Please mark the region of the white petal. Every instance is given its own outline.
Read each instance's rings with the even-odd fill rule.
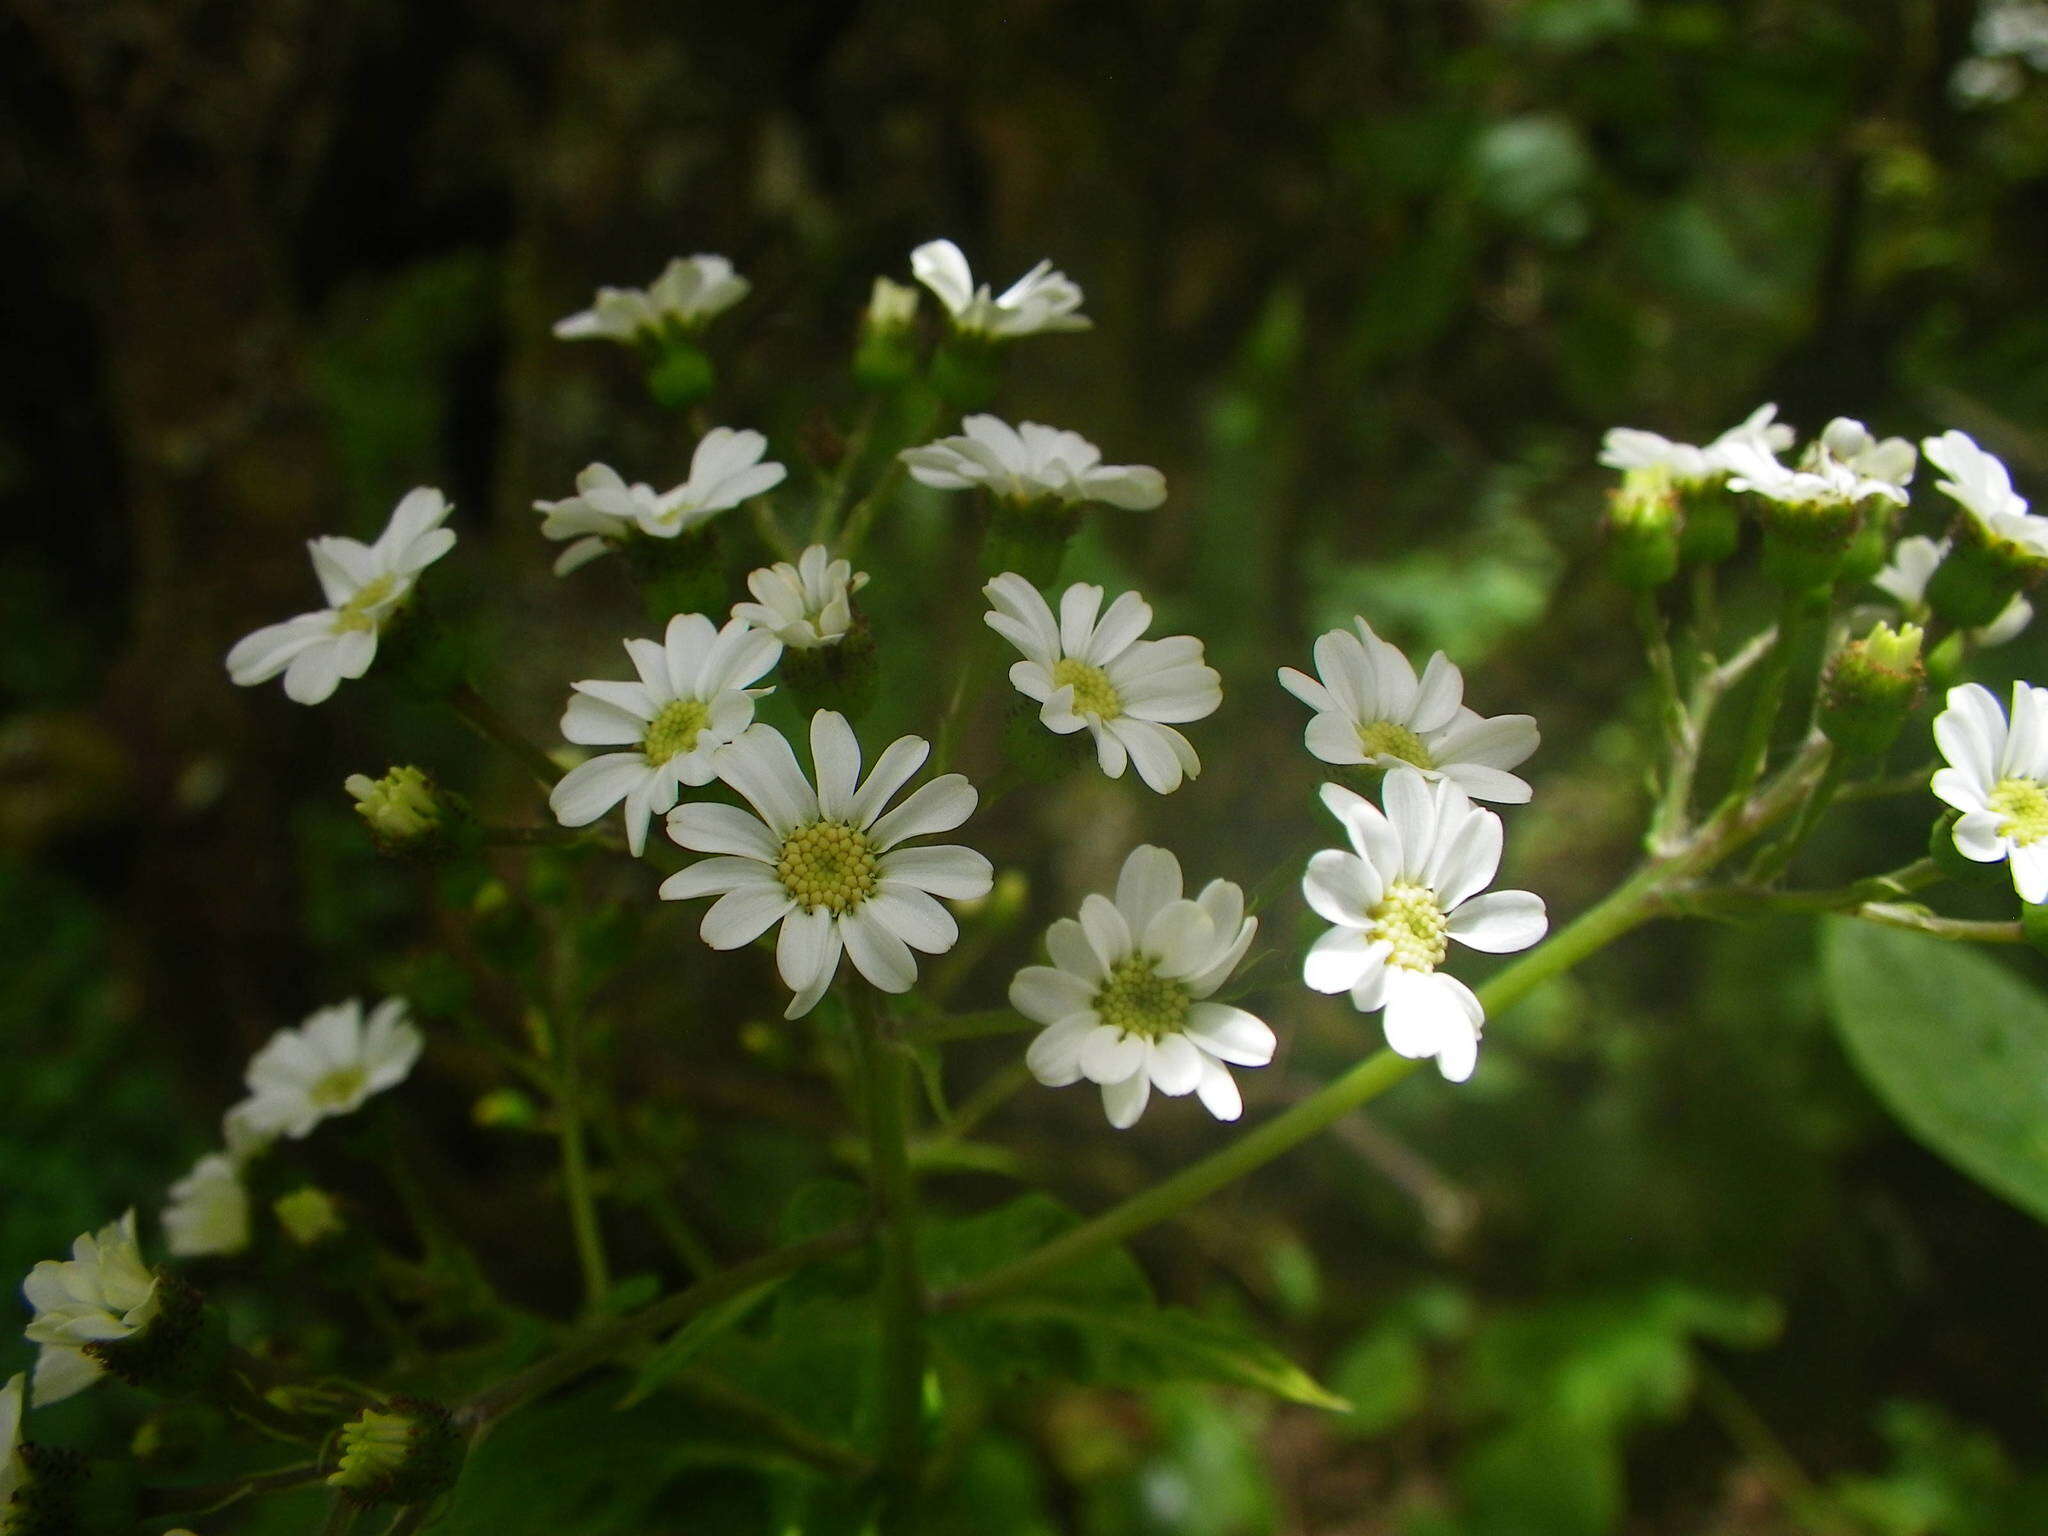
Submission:
[[[1166,1035],[1150,1043],[1145,1071],[1158,1091],[1169,1096],[1184,1096],[1194,1091],[1201,1079],[1203,1056],[1185,1036],[1176,1033]]]
[[[863,976],[878,989],[891,993],[907,992],[914,984],[918,975],[915,959],[906,943],[878,917],[871,902],[864,902],[839,919],[839,931],[849,957]]]
[[[1197,1002],[1190,1009],[1185,1029],[1188,1038],[1217,1059],[1235,1065],[1258,1067],[1271,1063],[1277,1047],[1277,1041],[1273,1031],[1264,1021],[1242,1009],[1212,1002]]]
[[[667,818],[668,835],[680,846],[697,852],[729,854],[773,864],[779,857],[781,843],[759,819],[736,807],[706,802],[699,802],[677,807]]]
[[[1013,978],[1008,993],[1009,1004],[1018,1012],[1038,1023],[1052,1025],[1089,1009],[1095,989],[1090,984],[1066,971],[1046,966],[1028,966],[1019,970]]]
[[[1149,1078],[1144,1072],[1136,1072],[1120,1081],[1104,1083],[1101,1090],[1106,1116],[1115,1129],[1127,1129],[1140,1118],[1149,1100],[1151,1083]]]
[[[869,829],[869,834],[878,848],[886,850],[907,839],[953,830],[972,816],[978,799],[977,792],[962,774],[947,774],[926,783],[893,810],[879,818]]]
[[[1342,850],[1321,850],[1311,857],[1301,883],[1304,898],[1313,911],[1333,924],[1362,929],[1371,923],[1370,910],[1383,898],[1385,886],[1378,870],[1356,855]]]
[[[1154,915],[1168,904],[1181,898],[1184,881],[1178,860],[1170,851],[1151,845],[1140,845],[1127,855],[1118,876],[1115,903],[1134,932],[1142,932]]]
[[[659,887],[660,898],[667,900],[684,900],[746,888],[783,889],[768,867],[754,860],[727,856],[719,856],[701,860],[670,876]]]
[[[1232,1122],[1240,1118],[1243,1108],[1241,1094],[1230,1072],[1217,1061],[1205,1057],[1202,1064],[1203,1072],[1197,1091],[1200,1101],[1218,1121]]]
[[[1449,936],[1470,947],[1487,953],[1508,953],[1524,949],[1539,941],[1547,929],[1547,914],[1540,896],[1525,891],[1505,890],[1480,895],[1458,906],[1448,917]]]
[[[882,812],[885,806],[922,765],[929,753],[929,743],[917,736],[904,736],[892,742],[875,762],[866,781],[854,797],[847,811],[847,818],[854,826],[869,827]]]
[[[1107,976],[1107,968],[1087,936],[1081,923],[1073,918],[1060,918],[1050,925],[1045,934],[1046,947],[1055,964],[1061,969],[1082,978],[1092,985],[1099,985]]]
[[[648,776],[649,767],[642,753],[609,753],[591,759],[570,770],[552,789],[548,803],[563,826],[578,827],[593,823],[612,809]]]
[[[1038,1034],[1027,1049],[1026,1065],[1038,1082],[1050,1087],[1066,1086],[1082,1079],[1079,1057],[1081,1044],[1098,1025],[1093,1013],[1081,1012],[1055,1022]]]
[[[794,753],[786,739],[771,727],[759,723],[750,726],[736,740],[720,749],[716,762],[718,775],[752,805],[778,839],[818,816],[818,799],[797,764]]]
[[[792,911],[783,921],[777,943],[777,967],[783,983],[801,995],[814,985],[823,969],[829,964],[836,966],[839,944],[831,912],[821,909]]]
[[[883,855],[878,862],[878,874],[882,880],[900,882],[951,900],[971,900],[986,895],[992,887],[993,877],[991,862],[978,852],[960,845],[934,845],[914,848],[897,848]]]
[[[827,818],[840,819],[846,817],[852,805],[861,765],[860,747],[853,731],[843,715],[833,711],[819,710],[814,714],[811,725],[811,745],[820,811]]]
[[[1082,1041],[1079,1059],[1084,1077],[1099,1084],[1119,1081],[1142,1072],[1148,1053],[1148,1043],[1142,1036],[1132,1035],[1110,1025],[1100,1025]]]
[[[950,950],[959,939],[958,923],[941,905],[923,890],[885,879],[867,902],[881,919],[912,948],[927,954],[939,954]]]
[[[1316,940],[1304,957],[1303,981],[1311,990],[1332,995],[1353,989],[1366,974],[1381,962],[1387,946],[1377,944],[1358,928],[1338,927],[1329,930]]]
[[[1179,979],[1207,967],[1217,943],[1213,922],[1198,903],[1184,899],[1172,902],[1158,911],[1146,926],[1139,940],[1139,947],[1157,958],[1159,975]]]

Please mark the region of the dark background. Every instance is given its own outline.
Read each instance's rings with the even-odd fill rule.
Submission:
[[[1627,868],[1642,811],[1640,660],[1624,598],[1595,579],[1599,433],[1624,422],[1703,442],[1768,398],[1808,431],[1839,413],[1912,437],[1958,425],[2006,458],[2024,489],[2048,471],[2048,84],[2014,59],[2012,100],[1971,103],[1952,88],[1977,12],[1969,3],[1635,3],[1613,0],[683,6],[4,0],[0,35],[0,1273],[14,1273],[173,1179],[204,1146],[252,1045],[319,1002],[399,982],[399,957],[433,947],[418,882],[375,861],[337,789],[342,774],[417,759],[496,804],[516,788],[445,720],[361,684],[316,711],[227,685],[219,658],[240,633],[309,605],[304,536],[373,532],[407,486],[437,483],[457,502],[461,573],[445,577],[505,707],[548,742],[567,678],[604,675],[637,617],[615,571],[556,586],[528,509],[595,457],[665,486],[683,477],[687,446],[614,349],[553,342],[547,328],[602,283],[647,283],[673,253],[724,251],[756,285],[725,337],[719,419],[764,428],[785,460],[855,413],[844,360],[870,279],[943,232],[997,285],[1048,255],[1086,288],[1094,332],[1020,345],[1001,412],[1082,429],[1114,460],[1161,465],[1174,494],[1153,517],[1099,520],[1074,569],[1142,586],[1226,674],[1228,728],[1193,732],[1211,771],[1174,802],[1098,785],[1003,811],[980,845],[1035,875],[1032,933],[1138,834],[1251,886],[1308,827],[1299,713],[1269,678],[1353,610],[1408,645],[1450,649],[1483,711],[1531,710],[1544,726],[1536,806],[1511,816],[1509,875],[1570,914]],[[1529,1005],[1459,1094],[1425,1083],[1143,1247],[1167,1294],[1250,1311],[1323,1375],[1419,1381],[1378,1424],[1169,1401],[1029,1419],[1057,1529],[1509,1532],[1546,1467],[1622,1501],[1533,1531],[2022,1531],[2045,1463],[2039,1228],[1904,1139],[1856,1082],[1819,1012],[1807,929],[1654,929]],[[469,1126],[482,1074],[458,1059],[406,1090],[509,1290],[556,1307],[574,1286],[566,1242],[532,1248],[534,1163]],[[1215,1142],[1215,1127],[1170,1112],[1112,1139],[1079,1096],[1027,1093],[994,1123],[1048,1178],[1090,1210]],[[658,1001],[637,1047],[688,1140],[756,1114],[798,1135],[830,1106],[713,1027],[679,1044]],[[948,566],[907,521],[870,558],[899,676],[921,676],[918,601],[945,603]],[[1816,877],[1898,864],[1920,844],[1932,802],[1905,800],[1820,840]],[[1250,1094],[1253,1115],[1369,1046],[1373,1025],[1303,1013],[1298,1049]],[[1811,1476],[1827,1527],[1786,1511],[1787,1473],[1729,1400],[1746,1401]],[[1196,1517],[1120,1493],[1160,1467],[1214,1471]],[[974,978],[975,1006],[992,1006],[1029,933]],[[1532,1431],[1584,1386],[1585,1435]],[[646,918],[663,956],[690,949],[692,918]],[[1067,1433],[1125,1447],[1100,1468],[1059,1450]],[[739,1252],[749,1228],[706,1195],[702,1215]],[[2026,671],[2032,638],[1989,664]]]

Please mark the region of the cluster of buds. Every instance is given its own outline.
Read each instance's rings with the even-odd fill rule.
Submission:
[[[365,1409],[340,1429],[340,1457],[326,1483],[357,1505],[422,1504],[453,1488],[466,1454],[466,1439],[446,1407],[420,1399],[396,1397]]]
[[[427,854],[446,847],[453,829],[466,821],[461,799],[439,789],[423,769],[408,765],[394,765],[380,778],[374,780],[363,774],[350,775],[343,784],[379,850],[391,856]]]

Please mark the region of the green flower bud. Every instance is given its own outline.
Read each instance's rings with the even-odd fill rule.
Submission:
[[[382,778],[374,780],[363,774],[350,775],[343,783],[379,850],[389,855],[429,850],[445,843],[450,816],[460,809],[453,798],[438,791],[428,774],[413,765],[392,766]]]
[[[1610,575],[1621,585],[1634,589],[1653,588],[1671,580],[1678,568],[1682,512],[1677,490],[1668,471],[1659,465],[1629,470],[1620,485],[1609,493],[1605,523],[1607,564]]]
[[[288,1239],[298,1247],[308,1249],[322,1245],[346,1230],[346,1223],[334,1198],[316,1186],[307,1185],[278,1198],[272,1205],[272,1211]]]
[[[1888,749],[1924,692],[1925,668],[1922,658],[1923,631],[1909,622],[1896,629],[1880,622],[1865,638],[1845,643],[1827,663],[1823,673],[1819,723],[1824,733],[1844,751],[1856,755],[1878,755]]]
[[[664,337],[653,344],[657,350],[645,373],[646,386],[657,403],[672,410],[684,410],[708,397],[715,383],[715,370],[709,357],[693,340],[677,337]]]
[[[225,1320],[218,1310],[207,1306],[200,1291],[171,1273],[159,1271],[156,1276],[157,1313],[138,1329],[121,1338],[85,1343],[81,1350],[111,1374],[139,1388],[169,1397],[189,1396],[208,1388],[221,1379],[227,1358],[228,1340]]]
[[[917,370],[916,320],[919,302],[918,289],[877,276],[863,319],[853,367],[854,380],[864,388],[881,391],[896,388],[914,376]]]
[[[466,1453],[465,1439],[446,1408],[420,1399],[399,1397],[366,1409],[341,1429],[341,1452],[337,1468],[325,1481],[357,1504],[419,1504],[439,1496],[454,1485]]]

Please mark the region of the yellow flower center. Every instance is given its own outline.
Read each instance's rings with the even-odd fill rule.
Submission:
[[[877,881],[877,853],[869,837],[844,822],[822,819],[798,828],[784,839],[776,866],[776,875],[791,897],[808,912],[822,908],[840,915],[858,906],[874,891]]]
[[[1072,687],[1074,691],[1074,712],[1081,715],[1093,714],[1105,722],[1118,718],[1123,712],[1118,693],[1102,668],[1074,658],[1063,658],[1054,663],[1051,673],[1056,687]]]
[[[650,766],[660,766],[676,756],[691,750],[711,717],[708,705],[698,699],[678,699],[666,705],[650,724],[643,742],[643,753]]]
[[[377,577],[358,590],[336,613],[334,628],[337,633],[376,629],[380,621],[374,611],[390,597],[396,580],[388,574]]]
[[[1388,886],[1381,900],[1370,911],[1369,938],[1388,943],[1392,948],[1387,964],[1419,972],[1432,972],[1444,959],[1448,946],[1447,919],[1429,887],[1401,880]]]
[[[1148,954],[1132,954],[1116,963],[1094,997],[1093,1009],[1103,1024],[1153,1040],[1182,1029],[1192,1000],[1185,983],[1156,974],[1157,961]]]
[[[1988,807],[2003,817],[1998,829],[2001,835],[2010,837],[2019,846],[2025,847],[2048,835],[2048,789],[2035,780],[2023,778],[2006,778],[1999,781],[1987,798]]]
[[[308,1091],[308,1097],[314,1104],[323,1108],[331,1108],[348,1105],[361,1095],[367,1081],[367,1075],[362,1067],[352,1065],[334,1069],[317,1080]]]
[[[1368,759],[1384,756],[1395,758],[1421,769],[1434,769],[1436,764],[1419,735],[1407,727],[1396,722],[1382,720],[1359,725],[1357,733],[1361,748]]]

